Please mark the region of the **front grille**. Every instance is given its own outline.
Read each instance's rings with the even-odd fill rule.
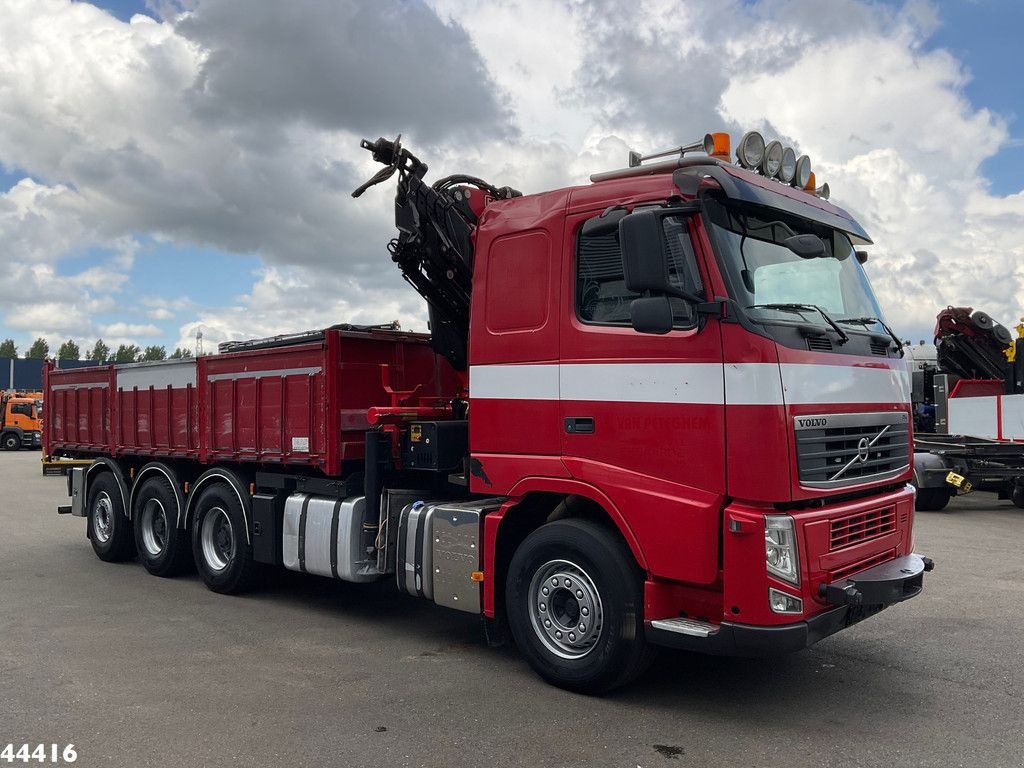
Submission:
[[[857,414],[830,414],[814,416],[801,416],[794,418],[799,480],[803,486],[821,488],[837,488],[877,481],[897,476],[906,470],[909,464],[909,432],[908,415],[904,412]]]
[[[896,531],[896,516],[894,507],[889,507],[850,515],[830,521],[830,551],[842,549],[851,545],[875,539]]]
[[[895,557],[895,549],[890,549],[889,551],[875,555],[857,562],[847,565],[835,570],[830,573],[830,581],[835,582],[840,581],[852,575],[890,560]]]

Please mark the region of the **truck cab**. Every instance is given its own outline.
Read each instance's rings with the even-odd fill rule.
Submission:
[[[795,186],[709,156],[594,175],[592,185],[492,203],[478,221],[469,350],[470,444],[476,466],[472,490],[519,499],[560,490],[578,505],[598,509],[619,530],[643,571],[646,637],[663,644],[716,653],[758,653],[797,649],[919,591],[922,573],[931,563],[913,554],[910,383],[899,340],[888,330],[863,269],[869,237],[853,218],[803,184]]]
[[[41,395],[5,394],[0,395],[0,448],[9,451],[21,449],[41,449],[41,440],[42,400]]]

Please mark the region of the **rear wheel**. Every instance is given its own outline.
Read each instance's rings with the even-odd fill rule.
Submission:
[[[254,583],[259,566],[253,561],[252,548],[246,538],[246,524],[241,506],[236,495],[226,484],[216,484],[203,491],[196,504],[191,527],[192,550],[197,569],[204,582],[212,591],[228,594],[242,592]]]
[[[940,511],[946,507],[954,494],[952,490],[940,487],[938,488],[917,488],[915,508],[918,511]]]
[[[88,500],[88,530],[91,543],[95,553],[102,560],[108,562],[116,562],[130,559],[135,553],[131,524],[125,513],[119,486],[113,475],[108,471],[97,476],[90,484]]]
[[[140,559],[147,571],[156,576],[167,577],[177,575],[188,567],[191,554],[187,531],[177,528],[177,499],[169,482],[163,477],[154,477],[145,481],[139,490],[133,510],[134,531],[136,547]]]
[[[651,657],[644,639],[642,608],[642,576],[624,542],[615,533],[593,522],[571,519],[546,524],[529,535],[514,554],[507,577],[506,604],[509,625],[517,645],[537,673],[556,686],[583,693],[600,694],[627,683],[643,671]]]
[[[21,442],[17,434],[10,432],[4,434],[0,442],[2,445],[3,450],[10,451],[18,450],[21,446]]]

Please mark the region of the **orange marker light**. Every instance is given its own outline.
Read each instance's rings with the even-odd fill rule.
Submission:
[[[484,582],[484,573],[481,571],[475,571],[471,573],[471,581],[476,582]]]
[[[808,177],[808,181],[803,190],[814,194],[816,186],[816,180],[815,175],[813,171],[811,171]]]
[[[709,134],[712,140],[711,151],[707,153],[713,157],[726,161],[729,161],[731,154],[731,142],[729,133],[720,132]]]

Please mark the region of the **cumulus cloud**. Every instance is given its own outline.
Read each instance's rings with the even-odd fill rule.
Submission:
[[[400,279],[383,248],[393,231],[390,188],[379,187],[355,202],[347,194],[373,171],[357,140],[401,131],[437,175],[467,171],[530,192],[584,181],[590,172],[621,165],[628,148],[651,149],[697,138],[710,129],[760,129],[811,154],[839,204],[853,211],[877,240],[868,266],[890,319],[905,335],[925,335],[936,310],[947,303],[972,303],[1011,323],[1020,310],[1019,270],[1024,196],[992,197],[978,164],[1009,142],[1004,120],[967,102],[962,94],[968,75],[953,55],[923,45],[940,19],[930,4],[913,1],[897,7],[858,0],[728,0],[715,4],[666,0],[434,0],[428,2],[311,0],[256,4],[242,0],[151,0],[156,15],[123,22],[88,3],[65,0],[0,0],[0,166],[25,170],[31,177],[0,193],[0,260],[40,293],[30,300],[0,283],[0,320],[29,334],[99,333],[115,325],[126,335],[159,335],[155,322],[180,322],[180,344],[191,344],[197,327],[212,341],[285,332],[337,322],[387,322],[423,327],[423,304]],[[198,306],[126,291],[139,236],[261,257],[264,267],[251,290],[224,285],[220,306]],[[102,264],[73,272],[67,259],[89,249],[107,254]],[[115,296],[125,315],[116,322],[96,323],[95,313]]]

